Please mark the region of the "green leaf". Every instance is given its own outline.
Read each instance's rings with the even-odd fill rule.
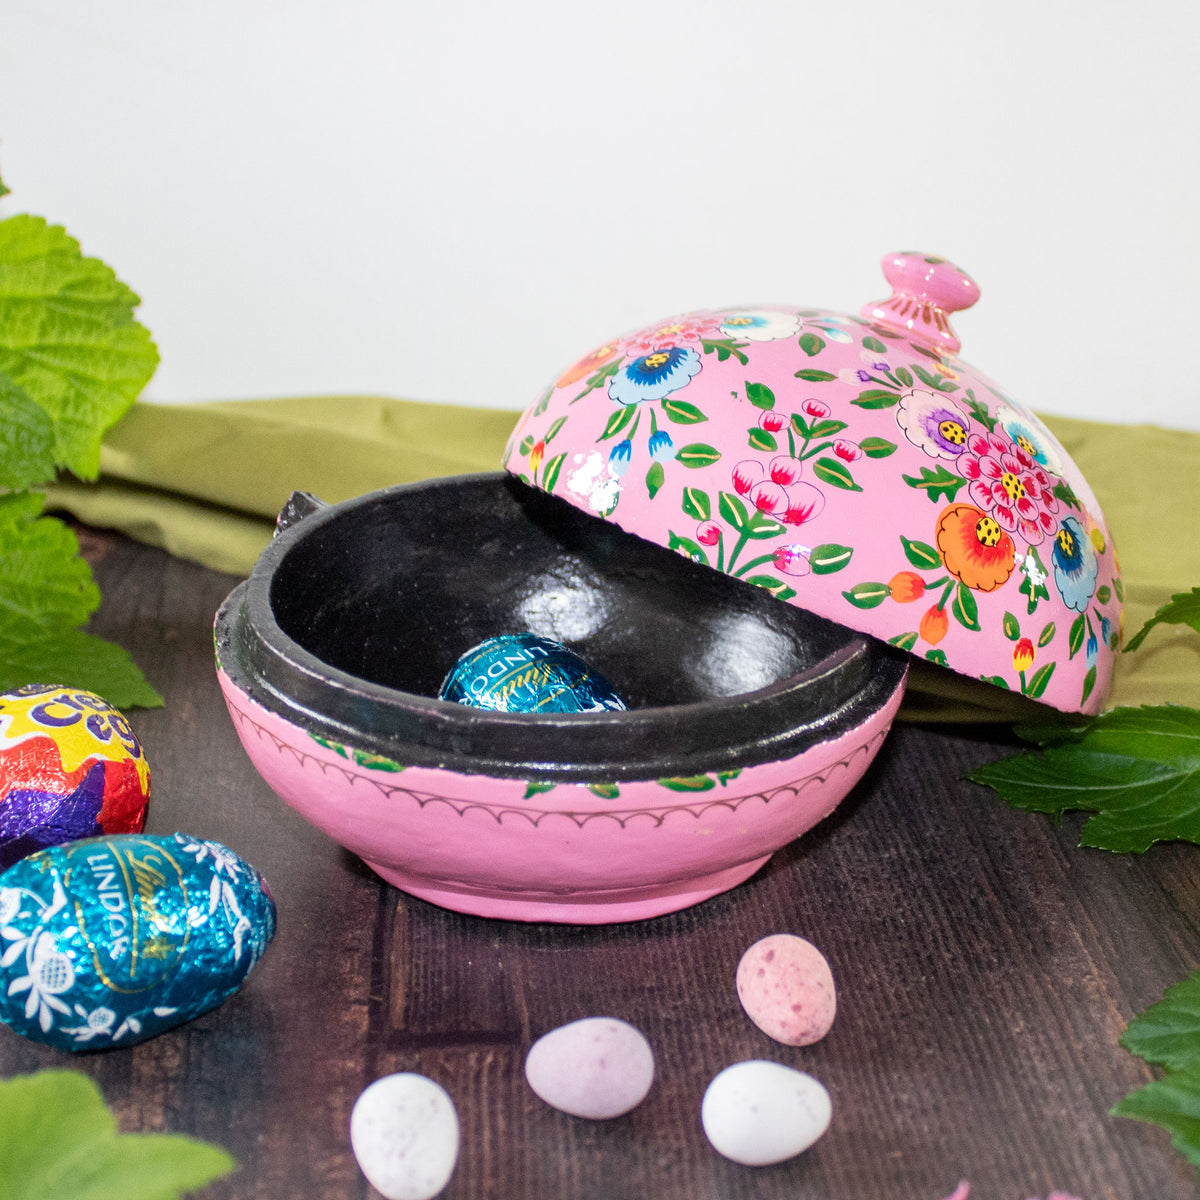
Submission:
[[[847,428],[847,422],[831,418],[825,418],[816,422],[811,429],[810,436],[814,439],[821,439],[833,437]]]
[[[1092,665],[1087,672],[1081,690],[1080,706],[1086,701],[1092,692],[1096,681],[1097,673],[1096,666]]]
[[[519,446],[519,453],[524,457],[528,457],[536,443],[534,438],[530,435],[526,435],[522,440]]]
[[[78,243],[61,228],[35,216],[19,215],[0,221],[0,372],[47,413],[54,427],[55,462],[83,478],[93,479],[98,472],[101,437],[133,403],[157,368],[158,354],[147,330],[133,318],[139,299],[101,260],[83,256]]]
[[[862,344],[864,348],[878,354],[887,354],[887,348],[884,344],[875,337],[867,336],[862,339]]]
[[[48,413],[6,376],[0,375],[0,488],[21,489],[50,480],[56,472],[54,426]]]
[[[845,463],[838,459],[823,457],[816,460],[813,466],[814,473],[821,481],[845,490],[862,491],[861,487],[857,484]]]
[[[889,643],[905,651],[912,651],[916,645],[920,635],[915,631],[905,633],[896,635],[888,639]]]
[[[699,521],[708,521],[711,514],[710,500],[706,492],[701,489],[686,486],[683,490],[682,503],[682,508],[685,514]]]
[[[941,466],[936,468],[922,467],[920,477],[902,475],[903,480],[911,487],[925,491],[931,501],[935,502],[943,498],[948,501],[953,501],[958,491],[966,481],[963,477],[952,474]]]
[[[1039,648],[1046,646],[1052,641],[1056,633],[1056,626],[1054,622],[1049,622],[1044,627],[1038,637],[1037,644]]]
[[[548,407],[555,388],[552,386],[546,390],[537,402],[532,414],[534,416],[539,416],[543,414]]]
[[[744,386],[747,399],[757,408],[767,411],[772,410],[775,404],[775,397],[773,392],[767,385],[757,382],[746,381]]]
[[[862,408],[870,410],[893,407],[899,402],[899,393],[889,390],[876,388],[863,390],[851,403]]]
[[[1029,682],[1026,694],[1033,699],[1038,699],[1044,694],[1055,669],[1056,664],[1052,662],[1044,665],[1035,672]]]
[[[718,361],[723,362],[732,356],[736,358],[742,366],[748,366],[748,357],[741,352],[749,343],[740,343],[728,338],[724,339],[710,339],[704,338],[702,342],[703,353],[717,352]]]
[[[619,785],[615,783],[603,782],[597,783],[590,783],[586,785],[588,790],[594,794],[604,799],[615,799],[619,798]]]
[[[993,788],[1015,807],[1060,816],[1068,811],[1083,810],[1096,813],[1083,826],[1080,845],[1140,854],[1156,841],[1177,840],[1200,843],[1200,711],[1177,705],[1113,709],[1078,727],[1046,735],[1056,740],[1041,751],[1026,751],[975,770],[969,778]]]
[[[708,418],[696,405],[669,397],[662,400],[662,407],[669,419],[674,423],[687,425],[705,422]]]
[[[977,602],[971,589],[960,581],[956,589],[955,597],[951,609],[952,613],[959,623],[969,630],[974,631],[980,631]]]
[[[706,566],[709,565],[707,556],[703,547],[693,539],[681,536],[669,531],[668,536],[668,549],[685,555],[693,561]]]
[[[914,378],[911,372],[907,368],[901,367],[897,367],[894,373],[896,377],[905,388],[911,388],[914,382]]]
[[[1161,1000],[1131,1021],[1120,1040],[1122,1047],[1148,1063],[1165,1067],[1169,1074],[1130,1093],[1111,1110],[1111,1114],[1159,1125],[1172,1133],[1171,1144],[1195,1167],[1200,1168],[1200,972],[1194,972],[1188,978],[1168,989]]]
[[[1194,587],[1190,593],[1175,593],[1167,604],[1161,606],[1125,646],[1125,652],[1133,651],[1139,646],[1153,627],[1160,624],[1186,624],[1200,633],[1200,587]]]
[[[912,369],[916,375],[926,386],[942,392],[952,392],[958,390],[958,385],[941,375],[933,373],[918,364],[913,364]]]
[[[713,446],[702,443],[691,443],[682,447],[676,456],[677,460],[687,468],[694,469],[711,465],[720,459],[720,452]]]
[[[1105,605],[1110,601],[1112,594],[1110,587],[1107,585],[1102,585],[1097,589],[1095,597],[1098,604]],[[1196,590],[1200,593],[1200,588]]]
[[[597,441],[607,440],[624,430],[634,419],[636,411],[636,405],[620,406],[620,408],[609,416],[604,429]]]
[[[0,1194],[7,1200],[47,1200],[52,1197],[70,1196],[72,1200],[177,1200],[236,1170],[236,1163],[225,1150],[182,1135],[144,1133],[122,1134],[95,1083],[81,1072],[72,1070],[45,1070],[0,1081]]]
[[[900,535],[906,558],[914,566],[923,571],[930,571],[941,567],[941,560],[938,551],[931,545],[920,541],[912,540]]]
[[[653,499],[665,481],[665,471],[661,462],[654,461],[648,470],[645,479],[649,497]]]
[[[1068,636],[1068,660],[1073,659],[1075,655],[1083,645],[1086,632],[1086,620],[1084,615],[1080,614],[1072,623]]]
[[[716,782],[710,775],[694,775],[696,776],[661,778],[657,781],[661,786],[677,792],[694,792],[711,790],[716,787]]]
[[[799,346],[809,357],[813,357],[819,354],[824,348],[826,343],[822,338],[815,334],[810,332],[806,332],[799,337]]]
[[[553,421],[545,433],[543,440],[548,445],[561,429],[567,419],[565,416],[560,416]]]
[[[810,553],[809,562],[813,573],[821,575],[835,573],[841,570],[849,564],[854,552],[852,547],[833,543],[817,545]]]
[[[745,578],[747,582],[762,588],[771,593],[777,600],[788,600],[795,596],[796,592],[783,581],[771,576],[763,574],[757,574]]]
[[[747,508],[741,499],[732,493],[720,492],[718,498],[718,506],[721,517],[740,534],[746,531],[750,522],[750,518]]]
[[[526,781],[526,789],[523,798],[530,799],[535,795],[547,792],[553,789],[557,785],[553,782],[549,781]]]
[[[1004,636],[1011,641],[1015,641],[1019,639],[1020,635],[1020,628],[1018,619],[1011,613],[1006,611],[1003,615],[1002,625]]]
[[[40,516],[43,498],[28,492],[0,497],[0,667],[0,691],[33,682],[62,683],[96,692],[117,707],[162,705],[162,701],[123,649],[79,630],[99,604],[100,596],[88,565],[78,554],[78,543],[73,533],[58,520]]]
[[[1052,490],[1052,494],[1062,503],[1081,511],[1083,507],[1070,485],[1064,480],[1060,480]]]
[[[886,439],[875,437],[869,437],[862,440],[859,444],[865,455],[872,458],[884,458],[889,456],[897,450],[897,444]]]
[[[556,483],[566,456],[565,452],[552,457],[545,463],[542,474],[542,486],[548,492],[552,491]]]
[[[803,369],[795,372],[794,377],[809,382],[830,382],[836,379],[836,375],[829,372],[817,369]]]
[[[848,590],[843,592],[843,597],[856,607],[863,609],[875,608],[890,596],[890,589],[887,583],[866,582],[855,585]]]
[[[778,447],[778,443],[773,433],[756,427],[749,430],[748,441],[750,448],[758,452],[774,452]]]

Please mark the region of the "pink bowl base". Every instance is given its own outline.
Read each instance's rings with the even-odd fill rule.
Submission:
[[[734,887],[754,874],[776,851],[827,816],[862,777],[887,734],[903,693],[903,680],[884,704],[856,728],[787,759],[681,781],[642,780],[614,785],[562,783],[551,787],[519,780],[392,763],[313,736],[248,697],[222,670],[218,677],[237,733],[259,774],[283,801],[370,866],[383,879],[414,896],[462,913],[510,920],[601,924],[648,918],[686,908]]]

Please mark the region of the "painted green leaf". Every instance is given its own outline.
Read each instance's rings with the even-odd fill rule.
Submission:
[[[552,396],[555,389],[550,386],[542,395],[537,402],[533,410],[533,416],[540,416],[545,412],[549,405]]]
[[[553,782],[545,781],[526,781],[526,789],[523,798],[529,799],[536,795],[550,791],[557,785]]]
[[[972,414],[989,432],[994,430],[996,423],[996,419],[990,415],[987,404],[977,399],[972,389],[966,389],[965,399]]]
[[[818,355],[824,348],[826,343],[822,338],[811,332],[805,332],[800,336],[799,341],[800,348],[810,357]]]
[[[1095,664],[1088,669],[1082,686],[1080,704],[1085,703],[1092,691],[1096,682],[1097,672]]]
[[[970,588],[960,582],[957,587],[951,611],[960,624],[972,631],[979,631],[980,627],[977,602],[973,593]]]
[[[768,411],[773,409],[775,402],[775,397],[773,392],[767,385],[757,382],[746,381],[744,385],[746,397],[757,408]]]
[[[1070,485],[1064,480],[1060,480],[1052,490],[1052,494],[1061,502],[1082,512],[1082,505]]]
[[[756,574],[751,576],[745,577],[747,582],[766,590],[780,600],[788,600],[795,596],[796,592],[783,581],[771,576],[763,574]]]
[[[830,382],[836,379],[836,375],[829,372],[817,369],[802,369],[795,372],[795,378],[810,382]]]
[[[1020,628],[1018,619],[1011,613],[1006,611],[1003,616],[1002,626],[1005,637],[1012,641],[1018,640],[1020,636]]]
[[[1056,626],[1054,622],[1049,622],[1044,627],[1039,635],[1037,643],[1039,648],[1048,645],[1054,638],[1056,631]]]
[[[902,475],[903,480],[911,487],[925,491],[931,501],[936,502],[941,499],[952,501],[966,481],[963,477],[952,474],[944,468],[940,466],[936,468],[922,467],[920,476]]]
[[[876,388],[863,390],[851,403],[862,408],[872,410],[893,407],[899,402],[899,393],[889,390]]]
[[[958,390],[959,385],[939,374],[932,372],[918,364],[913,364],[912,369],[923,384],[938,391],[951,392]]]
[[[619,784],[607,782],[587,783],[587,789],[596,795],[604,799],[616,799],[620,797]]]
[[[774,434],[769,431],[758,428],[753,428],[749,430],[748,441],[750,448],[758,452],[768,453],[776,451],[778,447],[778,442]]]
[[[922,571],[930,571],[941,567],[941,560],[938,551],[932,545],[916,540],[911,540],[900,534],[905,555],[910,564]]]
[[[876,338],[871,336],[867,336],[862,339],[862,344],[864,348],[878,354],[887,354],[887,348],[883,342]]]
[[[703,547],[693,539],[668,531],[668,548],[672,550],[683,554],[695,562],[705,565],[709,565],[707,556]]]
[[[924,656],[926,660],[943,667],[948,666],[948,660],[945,652],[939,648],[927,650]]]
[[[814,439],[832,438],[847,428],[847,422],[831,418],[826,418],[817,421],[811,428],[810,436]]]
[[[835,573],[845,568],[850,562],[854,552],[852,547],[833,543],[827,543],[816,546],[810,553],[809,562],[813,573],[821,575]]]
[[[1108,603],[1111,598],[1112,593],[1109,585],[1102,585],[1097,589],[1095,599],[1100,605],[1104,605]]]
[[[1123,582],[1120,576],[1114,576],[1112,583],[1114,591],[1119,602],[1124,603],[1125,595]]]
[[[542,471],[543,486],[546,491],[552,491],[556,483],[567,453],[560,453],[546,462]]]
[[[197,1191],[236,1169],[236,1163],[225,1150],[186,1136],[154,1133],[121,1133],[96,1084],[80,1071],[51,1069],[4,1079],[0,1084],[0,1194],[7,1200],[40,1200],[68,1196],[73,1200],[174,1200]]]
[[[913,631],[900,634],[888,639],[889,643],[907,652],[912,651],[917,643],[919,636],[916,631]]]
[[[526,436],[520,443],[519,451],[522,456],[528,457],[536,443],[532,436]]]
[[[553,421],[547,430],[543,440],[549,444],[561,429],[565,423],[567,418],[564,416],[560,416]]]
[[[745,531],[749,527],[750,518],[747,508],[741,499],[732,493],[720,492],[718,498],[718,505],[720,514],[724,521],[733,527],[739,534]]]
[[[764,512],[756,511],[750,515],[745,531],[750,538],[759,540],[777,537],[781,536],[785,531],[785,526]]]
[[[895,371],[895,376],[905,388],[911,388],[914,382],[914,378],[911,372],[907,368],[901,367],[897,367]]]
[[[690,487],[684,487],[682,498],[682,507],[684,512],[698,521],[706,521],[710,519],[711,511],[710,499],[706,492],[701,489]]]
[[[1030,698],[1037,699],[1043,695],[1054,672],[1056,664],[1052,662],[1042,666],[1037,670],[1029,681],[1026,693]]]
[[[653,499],[665,481],[665,471],[661,462],[654,461],[648,470],[645,479],[649,497]]]
[[[131,406],[156,370],[159,356],[147,330],[133,318],[140,299],[102,261],[82,255],[79,244],[62,229],[38,217],[19,215],[0,221],[0,374],[48,414],[54,429],[54,461],[84,479],[96,478],[102,436]]]
[[[702,443],[691,443],[681,448],[676,457],[686,468],[694,469],[708,466],[718,461],[721,456],[719,451],[713,446]]]
[[[845,490],[862,491],[861,487],[856,483],[847,465],[840,460],[829,457],[823,457],[816,460],[813,466],[813,471],[817,478],[824,482]]]
[[[662,407],[671,422],[685,425],[701,423],[708,419],[696,405],[680,400],[668,397],[662,400]]]
[[[608,440],[624,430],[634,419],[636,412],[636,405],[621,406],[609,416],[604,429],[597,441]]]
[[[0,667],[0,691],[31,682],[67,681],[73,686],[96,692],[118,708],[129,706],[158,707],[163,701],[150,686],[125,650],[78,629],[99,605],[100,596],[87,563],[79,556],[76,536],[58,520],[40,516],[43,500],[39,494],[19,493],[0,497]]]
[[[1200,633],[1200,587],[1195,587],[1189,592],[1173,594],[1169,602],[1161,606],[1125,646],[1125,652],[1130,652],[1140,646],[1147,635],[1155,626],[1162,624],[1185,624]]]
[[[1000,676],[987,676],[985,675],[980,677],[982,681],[988,683],[1006,690],[1011,690],[1011,686],[1006,679]]]
[[[1086,632],[1086,620],[1084,615],[1080,614],[1072,623],[1068,636],[1069,660],[1073,659],[1075,655],[1083,645]]]
[[[748,366],[748,360],[742,351],[749,343],[741,343],[728,339],[702,339],[702,348],[705,354],[716,352],[719,361],[723,362],[734,356],[742,366]]]
[[[862,440],[859,444],[865,455],[872,458],[884,458],[889,456],[897,450],[897,444],[886,439],[875,437],[869,437]]]
[[[694,775],[696,776],[660,778],[657,782],[662,786],[676,792],[695,792],[711,790],[716,787],[716,782],[710,775]]]
[[[1068,811],[1083,810],[1095,813],[1083,826],[1080,845],[1122,852],[1141,853],[1156,841],[1181,840],[1200,844],[1200,710],[1164,704],[1156,707],[1118,708],[1069,729],[1019,730],[1027,739],[1048,741],[1040,751],[1025,751],[977,769],[969,778],[993,788],[1013,806],[1060,817]]]
[[[855,585],[842,593],[844,598],[856,607],[863,609],[875,608],[890,596],[890,589],[887,583],[864,582]]]

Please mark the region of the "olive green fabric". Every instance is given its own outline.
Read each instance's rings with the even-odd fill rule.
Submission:
[[[295,489],[332,503],[389,485],[440,476],[497,469],[517,413],[383,398],[329,396],[164,406],[139,402],[106,437],[101,456],[101,478],[95,485],[64,481],[51,489],[50,503],[89,524],[118,529],[137,539],[223,571],[245,576],[272,534],[275,516]],[[1200,509],[1200,434],[1048,417],[1046,421],[1084,473],[1105,512],[1118,551],[1126,587],[1126,635],[1132,634],[1174,593],[1200,586],[1200,540],[1190,533]],[[1200,637],[1185,626],[1157,627],[1136,654],[1120,656],[1110,705],[1173,702],[1200,706]],[[904,706],[911,719],[949,721],[1009,720],[1029,715],[1029,703],[996,689],[917,662]]]

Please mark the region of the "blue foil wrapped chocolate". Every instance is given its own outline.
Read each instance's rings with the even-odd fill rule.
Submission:
[[[609,681],[571,650],[555,641],[530,633],[500,635],[486,640],[460,657],[441,685],[438,698],[489,710],[522,713],[622,711],[627,707]]]
[[[177,833],[169,836],[130,834],[85,839],[33,853],[0,874],[0,1018],[23,1036],[66,1050],[92,1050],[141,1042],[216,1007],[236,991],[261,956],[275,931],[275,907],[260,873],[222,844]]]

